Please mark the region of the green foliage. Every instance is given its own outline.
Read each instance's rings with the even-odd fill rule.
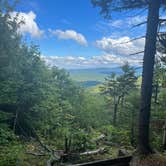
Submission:
[[[8,146],[0,146],[1,151],[0,154],[0,165],[3,166],[10,166],[19,165],[21,159],[19,158],[22,156],[20,156],[22,153],[22,147],[23,149],[22,145],[16,142],[11,142],[13,143],[9,143]]]
[[[74,151],[83,152],[87,150],[87,149],[91,149],[93,148],[93,144],[92,144],[90,135],[88,135],[85,131],[81,130],[79,130],[75,132],[74,133],[72,137],[72,149],[70,150]]]
[[[135,71],[133,67],[130,67],[128,63],[127,63],[123,65],[122,68],[123,73],[117,77],[115,73],[113,73],[105,79],[105,81],[101,87],[101,91],[104,95],[109,105],[113,105],[113,125],[116,125],[118,109],[120,103],[120,101],[123,108],[124,99],[131,91],[136,89],[136,84],[137,78],[135,75]]]
[[[8,126],[4,124],[0,124],[0,165],[3,166],[11,166],[16,165],[17,161],[18,163],[20,159],[20,155],[22,154],[23,147],[20,142],[19,142],[17,137],[13,132]]]
[[[103,131],[107,136],[109,141],[118,145],[119,146],[129,146],[130,144],[130,135],[129,130],[124,130],[122,127],[122,129],[118,127],[115,127],[111,125],[106,125],[108,126],[102,126],[104,127],[100,130],[104,130]]]
[[[55,67],[51,68],[45,65],[41,58],[40,52],[38,47],[34,45],[29,45],[23,42],[21,37],[18,33],[19,24],[17,22],[17,18],[11,19],[9,11],[13,10],[4,5],[1,0],[2,5],[0,9],[0,30],[1,34],[0,45],[0,88],[1,86],[0,96],[0,165],[5,166],[27,164],[31,163],[29,158],[24,154],[25,150],[23,146],[25,142],[24,139],[29,140],[35,136],[34,131],[38,134],[42,141],[54,149],[64,150],[77,153],[97,148],[96,143],[92,141],[101,134],[105,134],[107,140],[113,143],[124,146],[128,146],[136,144],[137,132],[137,125],[138,113],[140,102],[138,91],[136,84],[137,80],[134,69],[127,64],[122,67],[123,74],[119,75],[112,74],[111,76],[107,77],[101,89],[105,95],[91,93],[78,85],[71,78],[68,72],[62,69]],[[165,83],[165,67],[160,65],[161,72],[156,69],[155,80],[161,80],[158,98],[159,105],[153,104],[152,119],[160,119],[166,116],[164,111],[166,106],[165,103],[166,98]],[[152,129],[151,140],[154,147],[161,148],[162,135],[161,131]],[[116,127],[111,124],[113,115],[111,114],[114,108],[115,104],[118,104],[117,121]],[[29,159],[28,163],[24,161],[24,157]],[[24,143],[20,142],[20,138],[23,138]],[[163,64],[166,59],[161,59]],[[43,162],[46,161],[44,157]]]
[[[3,125],[1,125],[0,128],[0,145],[6,145],[11,142],[16,140],[16,136],[14,134],[7,126]]]

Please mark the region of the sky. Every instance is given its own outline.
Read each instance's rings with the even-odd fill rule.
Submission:
[[[49,65],[67,69],[76,68],[92,68],[115,67],[120,66],[127,62],[133,66],[140,66],[142,63],[142,54],[131,56],[130,54],[143,51],[144,47],[144,38],[126,43],[128,41],[136,37],[145,36],[146,25],[133,28],[133,26],[146,20],[146,11],[143,10],[139,11],[130,11],[119,13],[112,13],[112,18],[108,20],[104,19],[99,13],[99,8],[94,8],[90,0],[24,0],[20,0],[20,2],[17,6],[14,12],[10,13],[14,17],[19,12],[19,20],[24,20],[25,23],[20,27],[19,32],[23,34],[24,40],[29,43],[33,43],[39,46],[41,53],[41,58]]]

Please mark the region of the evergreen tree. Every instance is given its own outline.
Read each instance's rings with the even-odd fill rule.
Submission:
[[[136,82],[137,78],[135,75],[135,71],[133,67],[130,67],[128,63],[126,63],[121,67],[122,71],[122,74],[119,76],[118,76],[114,73],[113,73],[105,79],[103,86],[101,86],[101,91],[106,97],[108,101],[108,103],[111,99],[113,102],[114,107],[113,112],[113,125],[116,126],[117,124],[117,115],[118,107],[121,100],[123,102],[126,95],[128,95],[135,87],[136,89]]]
[[[114,0],[92,0],[92,3],[96,6],[102,7],[101,8],[101,14],[103,14],[107,17],[110,16],[110,12],[117,12],[127,10],[132,10],[141,9],[143,8],[148,10],[147,25],[147,30],[146,35],[145,46],[143,64],[142,82],[141,91],[141,106],[139,120],[139,132],[138,151],[143,154],[147,154],[152,152],[149,142],[149,130],[150,114],[151,106],[152,86],[153,74],[154,62],[156,51],[156,45],[157,33],[159,22],[159,9],[165,7],[166,3],[166,1],[164,0],[122,0],[118,1]]]

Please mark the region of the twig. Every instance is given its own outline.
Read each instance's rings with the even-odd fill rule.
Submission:
[[[132,26],[131,28],[135,28],[142,25],[147,23],[147,21],[143,21],[145,22],[142,22],[138,24]]]
[[[140,52],[133,53],[128,55],[129,56],[137,55],[143,53],[144,53],[144,51],[140,51]]]
[[[129,40],[128,41],[115,44],[116,45],[129,43],[133,41],[138,40],[144,38],[145,38],[145,36],[142,36]]]

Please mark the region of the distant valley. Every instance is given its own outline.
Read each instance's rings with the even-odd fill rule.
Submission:
[[[120,73],[121,75],[122,71],[120,67],[115,67],[117,68],[97,68],[81,69],[70,69],[68,70],[70,74],[72,79],[76,81],[82,86],[87,88],[96,86],[100,84],[104,81],[105,77],[106,77],[112,73],[113,72],[119,75]],[[137,75],[140,75],[142,69],[141,68],[138,68],[136,69]]]

